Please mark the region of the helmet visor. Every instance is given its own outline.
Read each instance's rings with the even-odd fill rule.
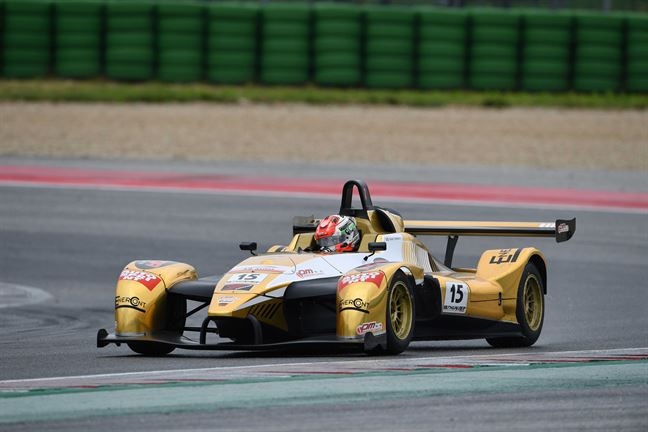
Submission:
[[[326,248],[334,246],[343,242],[345,237],[346,236],[340,235],[335,235],[333,236],[321,238],[317,241],[320,246]]]

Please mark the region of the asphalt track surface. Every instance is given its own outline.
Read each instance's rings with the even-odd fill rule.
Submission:
[[[648,242],[647,178],[644,173],[554,173],[506,171],[494,176],[478,169],[458,172],[385,169],[381,175],[366,167],[331,169],[324,176],[320,166],[293,170],[233,164],[221,169],[185,164],[107,164],[84,161],[0,160],[0,177],[19,166],[33,177],[0,181],[0,430],[72,430],[132,428],[147,430],[209,429],[236,430],[531,430],[646,430],[648,426],[648,288],[645,277]],[[363,177],[374,183],[415,182],[435,187],[460,184],[453,197],[374,194],[374,203],[394,207],[410,219],[505,220],[551,221],[557,218],[577,217],[577,236],[562,245],[547,239],[461,238],[455,256],[455,265],[473,266],[483,249],[537,245],[548,257],[549,275],[545,325],[539,342],[529,349],[491,349],[484,341],[416,342],[401,356],[373,359],[360,354],[316,351],[254,353],[177,351],[165,358],[144,358],[114,346],[98,349],[94,345],[97,328],[112,328],[114,282],[122,266],[134,259],[170,259],[192,263],[203,276],[221,273],[246,256],[236,247],[240,241],[257,241],[262,248],[289,240],[292,215],[323,215],[337,211],[339,199],[327,190],[311,195],[302,191],[229,190],[177,187],[178,175],[213,179],[214,170],[239,179],[252,176],[263,184],[307,184],[320,176],[333,185],[351,177]],[[121,177],[164,172],[167,183],[154,185],[112,184],[106,171]],[[477,198],[469,194],[470,185],[487,185],[502,192],[528,192],[534,199]],[[48,170],[60,180],[67,173],[86,173],[84,184],[34,178]],[[426,240],[432,251],[442,256],[444,241],[439,238]],[[560,192],[568,201],[552,200],[551,195]],[[103,186],[92,180],[93,170]]]

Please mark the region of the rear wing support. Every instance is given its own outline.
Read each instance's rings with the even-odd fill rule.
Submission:
[[[449,268],[451,268],[455,248],[459,238],[457,234],[448,236],[446,249],[444,261],[444,265]]]

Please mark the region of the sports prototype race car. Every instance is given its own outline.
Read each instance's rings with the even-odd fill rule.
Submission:
[[[126,265],[116,284],[114,334],[102,328],[97,335],[97,347],[126,343],[134,352],[146,355],[166,355],[176,348],[232,350],[278,349],[315,344],[334,344],[361,349],[370,354],[398,354],[406,349],[412,340],[486,339],[493,347],[526,347],[535,343],[542,331],[547,280],[547,267],[543,254],[534,247],[486,250],[481,256],[475,269],[452,267],[453,253],[459,236],[506,236],[553,237],[559,242],[570,240],[575,231],[575,219],[550,222],[477,222],[404,220],[396,211],[373,205],[367,185],[363,181],[351,180],[343,185],[339,216],[354,218],[359,234],[358,248],[351,252],[322,251],[314,237],[319,220],[312,217],[295,217],[293,225],[293,239],[288,245],[271,247],[266,253],[256,255],[256,243],[241,243],[240,249],[252,252],[250,256],[221,276],[199,278],[191,265],[172,261],[138,260]],[[432,256],[417,236],[447,236],[447,246],[443,262]],[[208,312],[201,325],[186,326],[186,318],[206,308]],[[184,335],[190,332],[195,334],[193,340]],[[188,309],[188,301],[197,306]]]

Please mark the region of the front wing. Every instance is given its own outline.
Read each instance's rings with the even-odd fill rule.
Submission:
[[[336,335],[311,337],[294,340],[270,343],[252,344],[244,344],[233,342],[201,343],[182,335],[171,332],[157,332],[153,335],[133,336],[119,336],[104,329],[100,329],[97,334],[97,347],[101,348],[111,344],[117,344],[139,342],[164,344],[178,348],[192,350],[250,350],[300,349],[318,346],[323,346],[334,349],[363,349],[370,350],[382,343],[381,336],[376,337],[371,334],[367,334],[364,340],[342,340],[335,337]]]

